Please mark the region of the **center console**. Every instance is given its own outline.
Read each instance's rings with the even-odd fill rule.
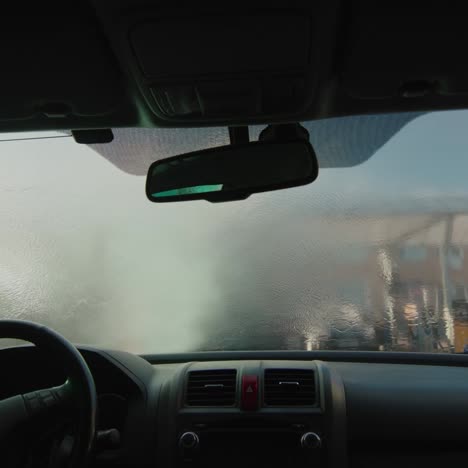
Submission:
[[[228,468],[241,466],[258,468],[262,466],[288,468],[299,468],[303,466],[312,466],[319,467],[326,466],[326,445],[319,433],[309,430],[304,423],[283,424],[278,421],[265,422],[263,427],[255,420],[251,421],[247,420],[240,424],[233,423],[226,421],[220,426],[216,424],[207,424],[203,427],[197,424],[194,431],[188,431],[181,434],[179,438],[178,459],[178,466],[187,466],[213,468],[217,468],[221,465]]]
[[[345,466],[346,448],[344,392],[340,381],[322,362],[273,362],[244,361],[240,362],[193,363],[186,365],[161,394],[167,404],[161,405],[160,422],[159,454],[165,459],[160,462],[183,468],[245,468],[267,466],[271,468],[288,468]]]

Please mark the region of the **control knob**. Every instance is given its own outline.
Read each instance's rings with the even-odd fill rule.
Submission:
[[[319,435],[313,432],[307,432],[302,435],[301,440],[301,445],[303,449],[316,449],[320,448],[322,443],[321,439]]]
[[[194,432],[189,431],[182,434],[179,439],[179,446],[183,449],[190,450],[195,449],[198,447],[199,443],[199,439],[198,435]]]

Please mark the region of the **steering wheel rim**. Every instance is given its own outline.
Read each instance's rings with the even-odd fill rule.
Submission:
[[[74,468],[86,466],[94,443],[96,426],[97,402],[97,395],[94,380],[88,366],[76,347],[61,335],[48,327],[30,321],[18,320],[0,320],[0,338],[8,338],[24,340],[29,342],[46,351],[59,360],[63,367],[67,376],[66,384],[44,391],[51,392],[53,404],[58,404],[70,399],[78,407],[77,416],[77,427],[75,441],[69,461],[69,465]],[[32,415],[34,408],[29,403],[36,398],[41,399],[41,391],[14,397],[8,400],[15,401],[15,405],[21,411],[17,414],[28,413],[28,417]],[[22,401],[27,413],[21,408]],[[45,405],[41,400],[41,411]]]

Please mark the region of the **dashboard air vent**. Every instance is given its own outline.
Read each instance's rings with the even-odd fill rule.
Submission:
[[[268,406],[313,406],[316,402],[316,396],[315,373],[313,370],[291,369],[266,369],[264,376],[264,403]]]
[[[233,406],[236,399],[236,381],[237,371],[234,369],[224,369],[222,370],[213,370],[193,371],[189,372],[188,377],[186,396],[186,404],[189,406]]]

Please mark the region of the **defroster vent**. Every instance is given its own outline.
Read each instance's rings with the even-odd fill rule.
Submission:
[[[312,406],[316,404],[316,396],[315,374],[314,370],[303,369],[266,369],[264,376],[264,403],[268,406]]]
[[[233,406],[236,400],[237,376],[237,371],[234,369],[225,369],[221,370],[190,371],[188,375],[186,394],[186,404],[189,406]]]

